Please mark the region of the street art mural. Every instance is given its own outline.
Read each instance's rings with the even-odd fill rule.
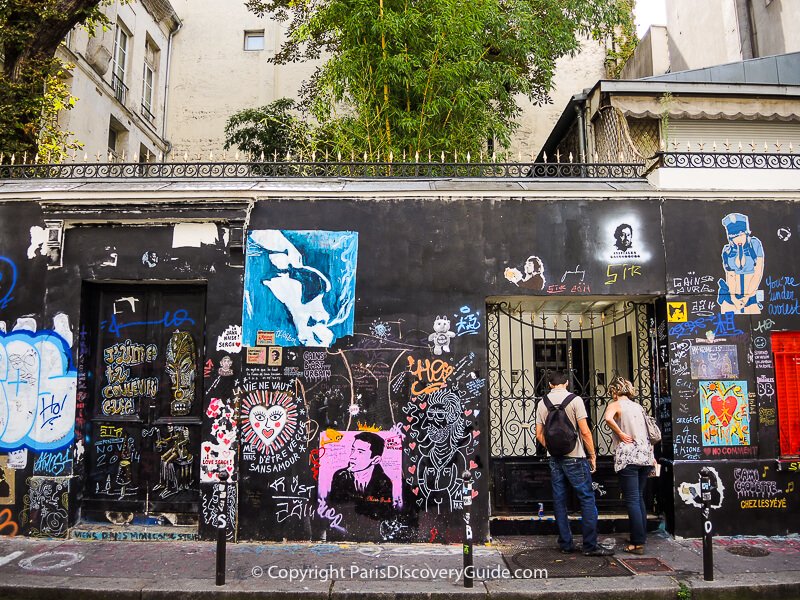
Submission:
[[[172,386],[172,399],[170,405],[170,416],[185,416],[190,414],[194,400],[197,355],[194,341],[190,333],[185,331],[175,330],[170,337],[166,352],[166,362],[165,369],[170,378]]]
[[[750,444],[750,418],[747,388],[747,381],[717,381],[700,381],[702,442],[704,446],[746,446]]]
[[[456,337],[456,333],[450,330],[451,324],[450,320],[445,316],[437,316],[433,324],[433,332],[428,337],[428,341],[433,343],[434,346],[433,351],[436,356],[441,355],[444,353],[450,353],[450,342],[452,338]]]
[[[539,291],[544,289],[546,281],[544,272],[545,268],[541,259],[537,256],[531,254],[527,259],[521,268],[511,267],[507,267],[504,271],[504,277],[510,282],[521,288]]]
[[[248,233],[243,316],[243,345],[255,347],[259,330],[275,332],[274,345],[330,347],[338,338],[352,334],[353,328],[358,241],[358,234],[354,232],[257,230]]]
[[[242,452],[249,465],[250,471],[268,474],[286,470],[298,460],[298,452],[306,443],[306,409],[290,389],[284,390],[264,390],[251,392],[243,398],[241,413],[242,439]]]
[[[363,431],[334,432],[334,439],[329,439],[327,432],[320,433],[320,462],[318,480],[319,515],[325,517],[351,511],[358,515],[380,520],[389,520],[402,506],[402,439],[398,432]],[[337,527],[346,528],[345,523],[339,523]]]
[[[725,278],[718,280],[718,294],[717,299],[722,313],[753,314],[760,314],[763,306],[764,291],[759,289],[764,272],[764,250],[760,240],[751,234],[749,220],[746,215],[739,213],[731,213],[722,218],[722,224],[725,229],[728,242],[722,250],[722,262]]]
[[[16,330],[9,333],[0,332],[0,440],[0,450],[12,450],[24,447],[39,451],[59,448],[71,443],[74,425],[77,373],[71,363],[70,350],[67,341],[55,331],[32,331]]]

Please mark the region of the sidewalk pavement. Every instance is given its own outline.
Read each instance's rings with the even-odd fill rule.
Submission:
[[[473,589],[462,586],[462,546],[427,544],[241,543],[227,545],[226,585],[215,586],[215,543],[203,542],[141,542],[58,540],[0,537],[0,599],[23,600],[49,598],[90,600],[98,598],[118,600],[139,599],[274,598],[280,594],[281,600],[478,600],[516,600],[588,598],[606,600],[708,600],[764,598],[800,600],[800,536],[776,538],[715,538],[714,551],[715,581],[703,582],[702,547],[700,540],[677,540],[659,533],[650,536],[644,557],[621,553],[622,538],[600,538],[606,547],[615,542],[617,553],[612,559],[559,554],[553,537],[504,537],[474,548],[475,580]]]

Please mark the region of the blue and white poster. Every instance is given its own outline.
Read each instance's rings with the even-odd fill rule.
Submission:
[[[243,345],[254,347],[258,331],[274,332],[274,345],[289,346],[330,347],[338,338],[353,334],[358,238],[358,232],[255,230],[248,233],[243,314]]]

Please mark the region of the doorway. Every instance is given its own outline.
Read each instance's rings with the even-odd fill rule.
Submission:
[[[124,515],[123,522],[129,522],[137,515],[168,513],[184,515],[180,522],[195,522],[199,507],[199,460],[202,395],[202,354],[204,346],[206,289],[204,284],[116,283],[92,283],[84,283],[83,296],[84,304],[82,336],[87,354],[81,357],[87,400],[83,433],[86,455],[86,468],[82,510],[85,518],[117,521],[109,515]]]
[[[653,414],[655,322],[653,304],[619,299],[593,299],[561,300],[532,297],[523,299],[490,299],[487,305],[490,443],[492,470],[492,512],[493,516],[540,515],[552,508],[550,473],[545,450],[535,441],[535,410],[548,390],[548,374],[554,370],[566,371],[570,379],[570,390],[583,398],[598,457],[598,467],[594,477],[598,508],[617,512],[623,509],[613,465],[611,446],[612,432],[602,419],[606,406],[611,400],[606,387],[616,375],[632,380],[637,390],[637,399],[649,414]]]

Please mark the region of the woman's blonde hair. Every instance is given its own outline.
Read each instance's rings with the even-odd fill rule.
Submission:
[[[613,378],[608,387],[608,391],[611,396],[614,397],[624,396],[631,397],[635,395],[635,389],[632,382],[620,376],[618,376]]]

